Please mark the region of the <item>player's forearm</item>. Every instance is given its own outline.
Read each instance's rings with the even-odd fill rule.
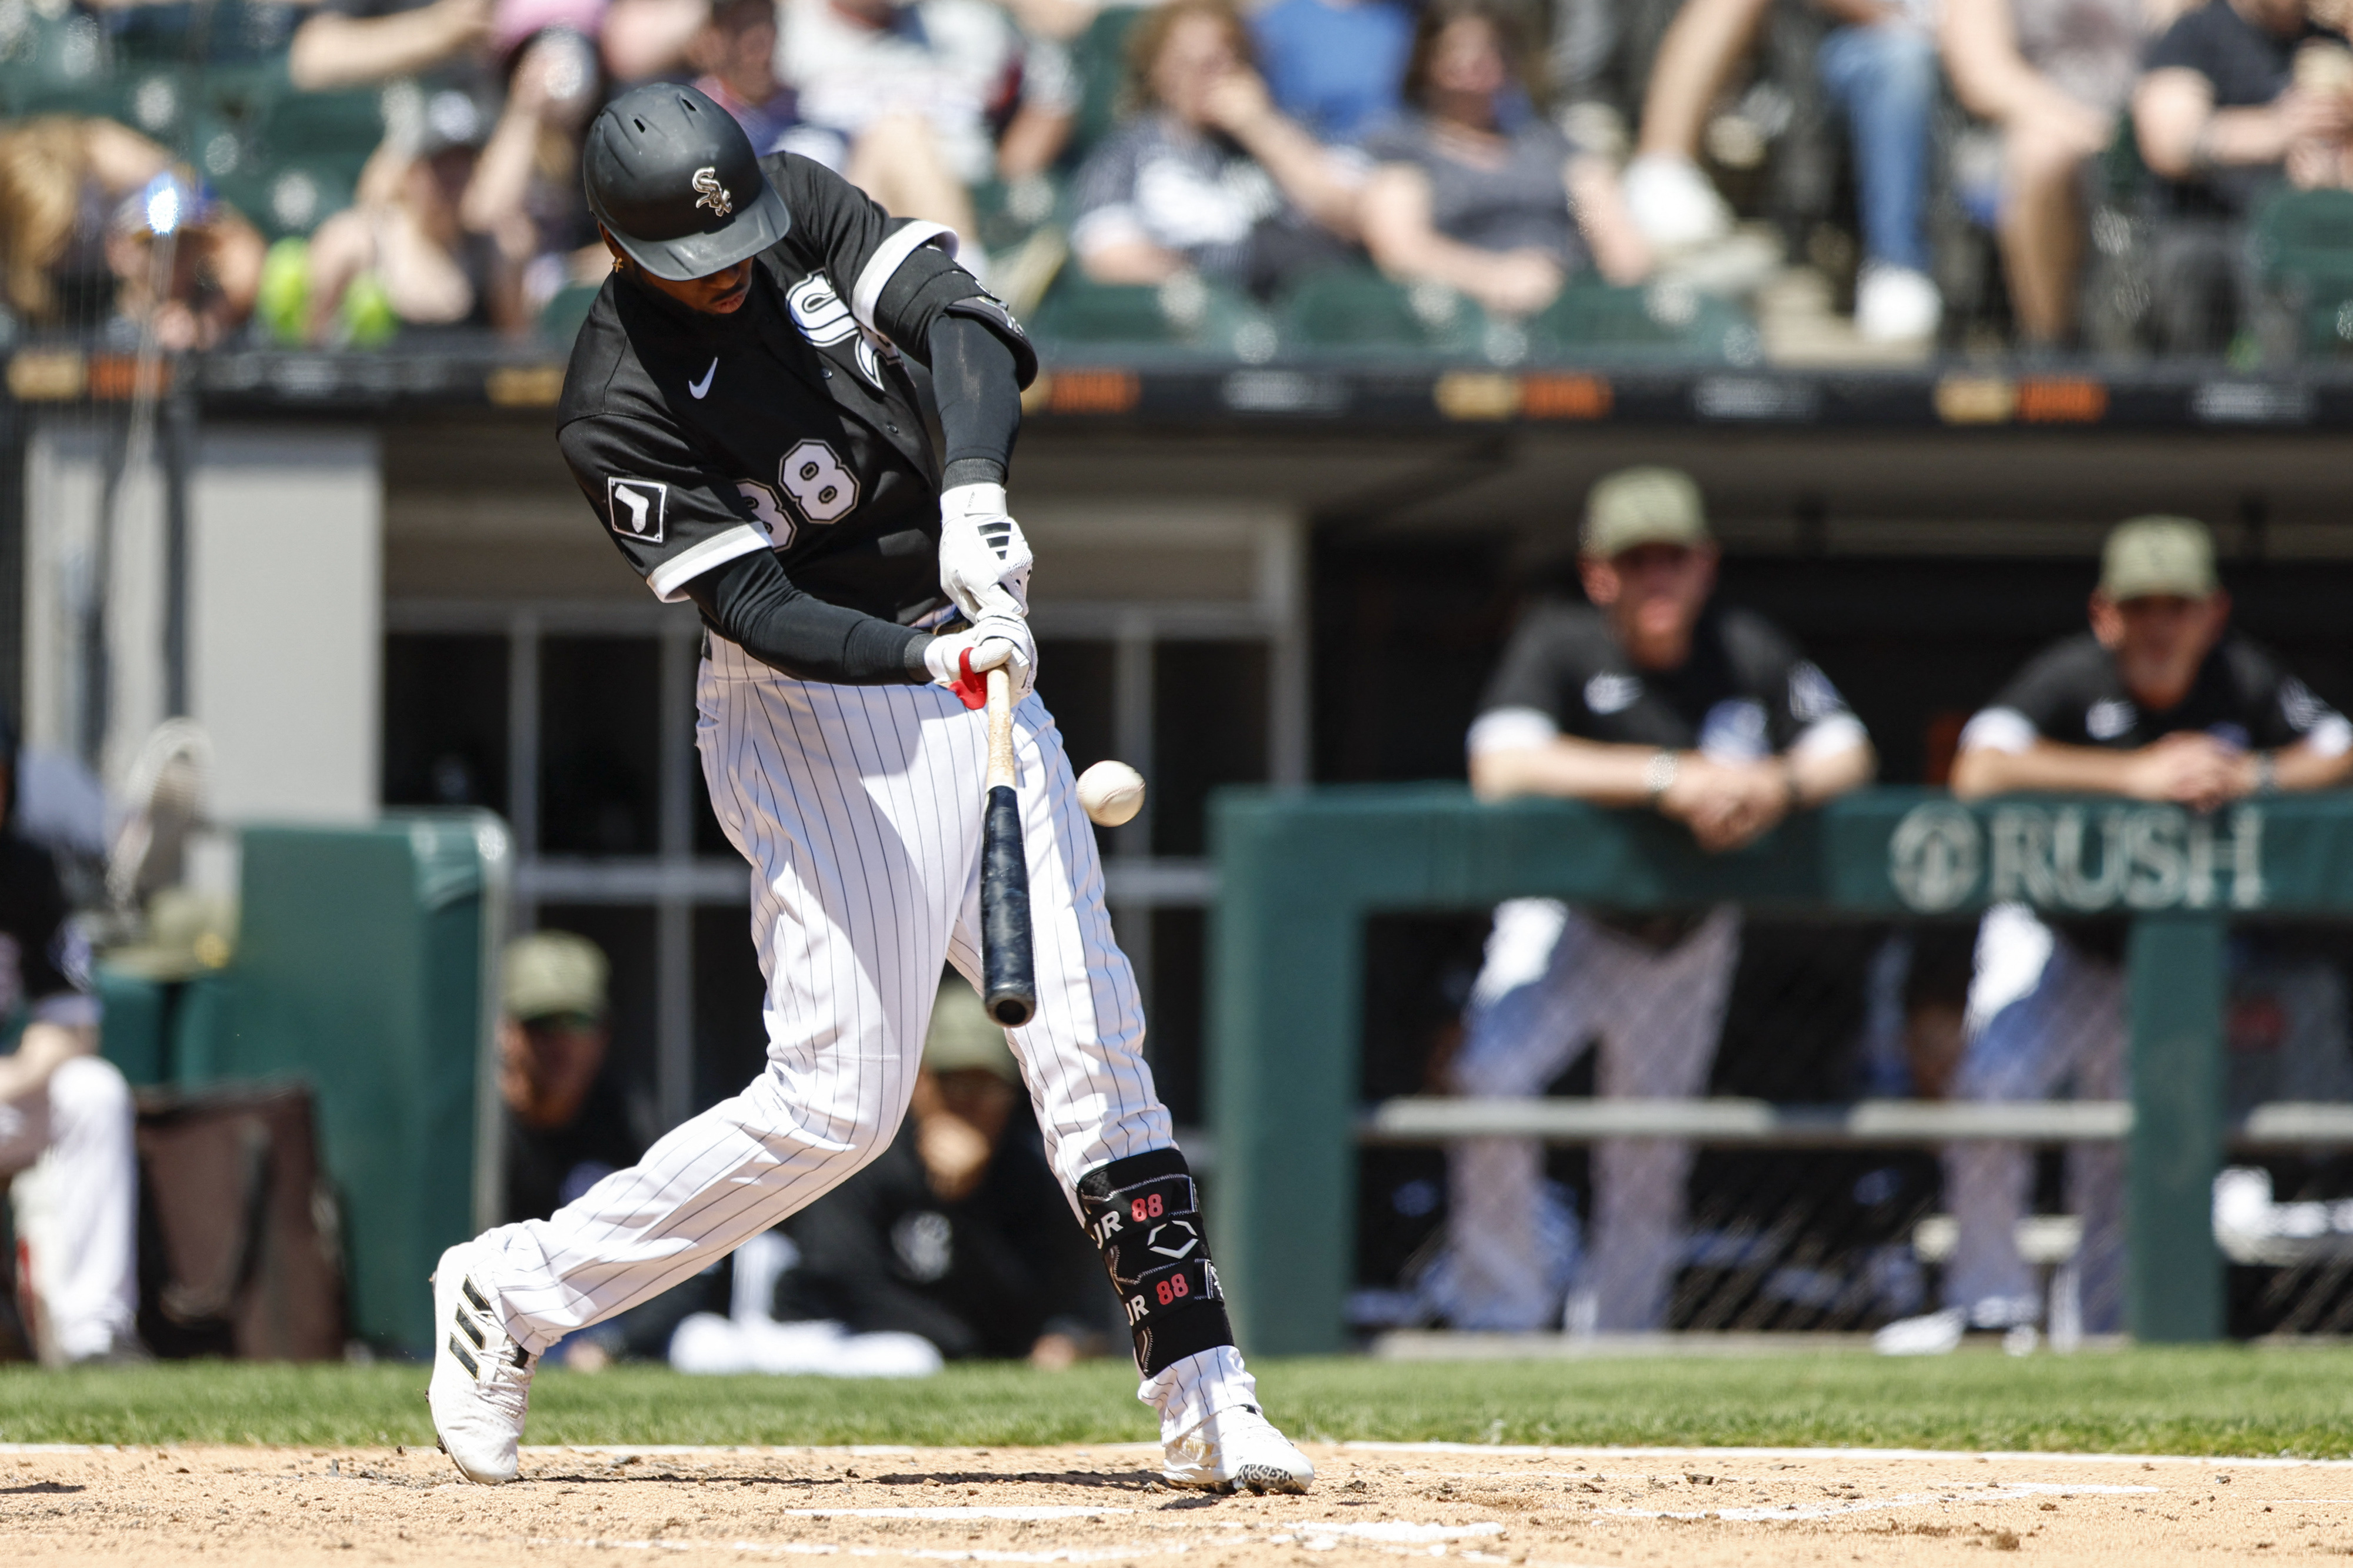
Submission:
[[[2013,752],[1988,746],[1969,747],[1959,753],[1952,771],[1951,786],[1956,795],[1965,799],[2021,791],[2073,792],[2124,795],[2132,793],[2134,753],[2068,745],[2038,739],[2028,751]]]
[[[1876,752],[1867,742],[1857,744],[1816,750],[1797,749],[1787,754],[1786,764],[1796,789],[1796,804],[1810,808],[1868,784],[1876,773]]]
[[[76,1057],[91,1054],[97,1049],[96,1030],[86,1026],[71,1026],[36,1020],[25,1027],[15,1054],[0,1058],[0,1102],[12,1101],[43,1088],[59,1067]]]
[[[1525,795],[1544,795],[1579,799],[1612,806],[1647,805],[1651,798],[1651,763],[1659,748],[1608,744],[1563,736],[1543,746],[1514,747],[1474,754],[1469,763],[1472,790],[1482,799],[1493,801]]]
[[[944,489],[974,483],[1004,483],[1020,424],[1021,411],[1017,363],[1011,348],[984,323],[966,316],[944,315],[928,329],[928,352],[944,438]]]
[[[793,585],[771,554],[764,551],[743,556],[690,580],[683,587],[711,628],[765,664],[796,679],[834,684],[857,685],[919,683],[931,679],[922,657],[929,635],[818,599]]]
[[[2274,783],[2279,790],[2290,792],[2320,790],[2340,786],[2353,773],[2353,751],[2328,754],[2305,743],[2280,749],[2273,756]]]

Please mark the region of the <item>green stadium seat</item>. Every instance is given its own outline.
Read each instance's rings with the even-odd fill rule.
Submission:
[[[1039,306],[1029,324],[1033,335],[1044,345],[1112,345],[1178,348],[1221,358],[1260,362],[1271,357],[1281,339],[1272,322],[1250,300],[1232,290],[1189,277],[1158,287],[1097,284],[1067,268]]]
[[[372,90],[302,92],[290,90],[268,102],[259,119],[259,142],[268,157],[348,166],[353,178],[383,140],[385,128],[379,94]]]
[[[537,322],[537,331],[543,340],[559,349],[568,351],[601,289],[602,284],[572,283],[560,289],[542,309]]]
[[[0,115],[14,117],[38,114],[120,115],[123,89],[115,74],[115,58],[107,35],[95,20],[75,9],[62,9],[58,16],[47,15],[44,6],[30,7],[0,59]]]
[[[1452,290],[1437,285],[1402,286],[1369,269],[1352,268],[1308,276],[1293,286],[1282,300],[1279,317],[1284,339],[1305,346],[1396,353],[1413,350],[1455,354],[1476,352],[1489,323],[1479,305]]]
[[[2301,353],[2320,354],[2353,353],[2353,192],[2339,190],[2284,191],[2260,208],[2251,227],[2251,251],[2262,287],[2276,310],[2284,313],[2285,332]]]
[[[1111,5],[1100,10],[1087,28],[1070,46],[1071,63],[1081,87],[1081,96],[1061,163],[1074,169],[1110,132],[1119,117],[1126,74],[1125,50],[1128,35],[1141,14],[1139,6]]]
[[[1577,282],[1567,288],[1546,308],[1525,322],[1530,356],[1535,359],[1629,358],[1682,363],[1754,363],[1760,357],[1761,341],[1748,315],[1731,302],[1687,289],[1610,286],[1595,282]]]

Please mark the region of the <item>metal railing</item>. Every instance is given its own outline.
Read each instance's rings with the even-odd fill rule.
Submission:
[[[1928,1147],[1958,1142],[2122,1142],[2127,1157],[2126,1322],[2144,1341],[2220,1338],[2225,1323],[2224,1256],[2215,1238],[2215,1179],[2230,1152],[2287,1153],[2353,1144],[2353,1108],[2331,1104],[2263,1104],[2232,1126],[2224,1071],[2225,936],[2231,921],[2353,913],[2353,797],[2296,796],[2246,803],[2212,816],[2115,799],[2011,798],[1968,806],[1926,790],[1868,790],[1786,824],[1742,853],[1710,858],[1662,818],[1548,800],[1483,806],[1455,786],[1352,786],[1302,792],[1229,792],[1214,808],[1219,892],[1211,951],[1208,1106],[1221,1167],[1212,1199],[1221,1271],[1246,1342],[1261,1352],[1325,1352],[1346,1344],[1356,1149],[1506,1135],[1571,1143],[1657,1136],[1752,1150]],[[1357,1104],[1365,985],[1364,921],[1374,913],[1476,910],[1532,895],[1635,911],[1692,910],[1731,902],[1757,914],[1900,921],[1959,918],[2011,900],[2062,917],[2104,915],[2131,922],[2125,952],[2131,1102],[1870,1101],[1822,1109],[1752,1100],[1399,1100]]]

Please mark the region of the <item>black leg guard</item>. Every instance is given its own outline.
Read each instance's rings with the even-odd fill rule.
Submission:
[[[1234,1342],[1224,1302],[1208,1254],[1196,1187],[1181,1152],[1170,1147],[1115,1161],[1087,1173],[1076,1185],[1088,1232],[1101,1252],[1134,1336],[1135,1362],[1147,1379],[1179,1360]]]

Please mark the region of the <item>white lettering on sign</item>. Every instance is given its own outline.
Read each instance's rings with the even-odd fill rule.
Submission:
[[[1889,875],[1897,895],[1907,907],[1926,914],[1957,909],[1976,895],[1981,868],[1986,902],[2022,901],[2044,909],[2081,911],[2263,907],[2267,893],[2263,870],[2263,815],[2258,807],[2241,805],[2221,819],[2162,806],[2004,805],[1992,809],[1983,824],[1958,805],[1928,802],[1906,814],[1889,841]]]

